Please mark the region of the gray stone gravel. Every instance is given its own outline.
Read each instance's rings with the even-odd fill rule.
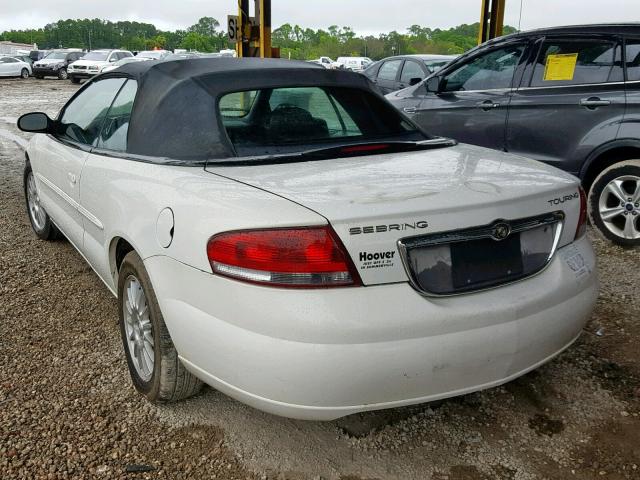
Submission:
[[[10,123],[22,113],[39,109],[53,115],[77,87],[63,81],[0,80],[0,479],[37,478],[274,478],[282,479],[351,478],[463,480],[492,479],[640,478],[640,348],[640,252],[617,248],[594,235],[603,290],[594,317],[576,345],[553,362],[516,381],[499,388],[433,404],[360,415],[328,423],[292,421],[260,413],[208,388],[198,397],[176,405],[151,406],[131,388],[120,343],[115,300],[67,241],[39,242],[31,232],[24,209],[21,188],[23,157],[20,147],[1,132],[29,139]]]

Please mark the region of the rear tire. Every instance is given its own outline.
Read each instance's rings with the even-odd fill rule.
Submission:
[[[589,192],[588,205],[589,215],[591,222],[603,236],[616,244],[626,247],[636,247],[640,245],[640,160],[628,160],[617,163],[606,169],[595,179]]]
[[[29,73],[28,69],[24,68],[21,71],[21,75],[19,76],[23,79],[27,79],[29,77]]]
[[[133,250],[127,254],[123,260],[119,271],[118,286],[118,298],[121,334],[129,371],[135,388],[152,402],[172,402],[185,399],[198,393],[202,387],[202,382],[188,371],[180,361],[163,317],[149,277],[141,259]]]
[[[66,80],[68,78],[68,74],[66,68],[60,68],[58,72],[58,78],[62,80]]]
[[[35,233],[41,240],[52,241],[60,237],[60,232],[51,220],[49,216],[41,205],[36,181],[31,166],[27,163],[24,170],[23,179],[23,186],[25,197],[27,212],[32,228]]]

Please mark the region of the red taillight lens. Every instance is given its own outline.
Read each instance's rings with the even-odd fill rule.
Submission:
[[[239,280],[273,286],[314,288],[356,285],[360,285],[360,279],[347,253],[337,236],[329,226],[317,227],[267,229],[228,232],[216,235],[209,240],[207,247],[207,255],[214,273]]]
[[[580,203],[580,208],[579,219],[574,240],[582,237],[586,233],[587,221],[587,198],[585,192],[582,187],[579,187]]]

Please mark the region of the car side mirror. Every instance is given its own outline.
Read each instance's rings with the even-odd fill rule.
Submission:
[[[442,82],[442,77],[438,76],[430,76],[425,83],[427,92],[438,93],[440,93],[442,90],[441,86]]]
[[[411,87],[412,86],[419,84],[423,79],[418,77],[415,78],[411,78],[409,83]]]
[[[109,60],[110,64],[111,63],[116,61],[116,58],[115,57],[111,57]]]
[[[54,121],[49,118],[47,114],[40,112],[33,112],[22,115],[17,121],[17,125],[20,130],[25,132],[40,133],[52,133],[53,129]]]

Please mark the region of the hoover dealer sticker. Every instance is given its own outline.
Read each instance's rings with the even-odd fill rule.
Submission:
[[[396,253],[395,251],[390,251],[368,252],[364,251],[359,253],[360,269],[367,269],[386,268],[393,267]]]
[[[576,279],[579,279],[589,274],[591,270],[589,266],[586,262],[582,254],[581,254],[576,246],[570,246],[562,250],[561,256],[569,268],[574,272]]]

